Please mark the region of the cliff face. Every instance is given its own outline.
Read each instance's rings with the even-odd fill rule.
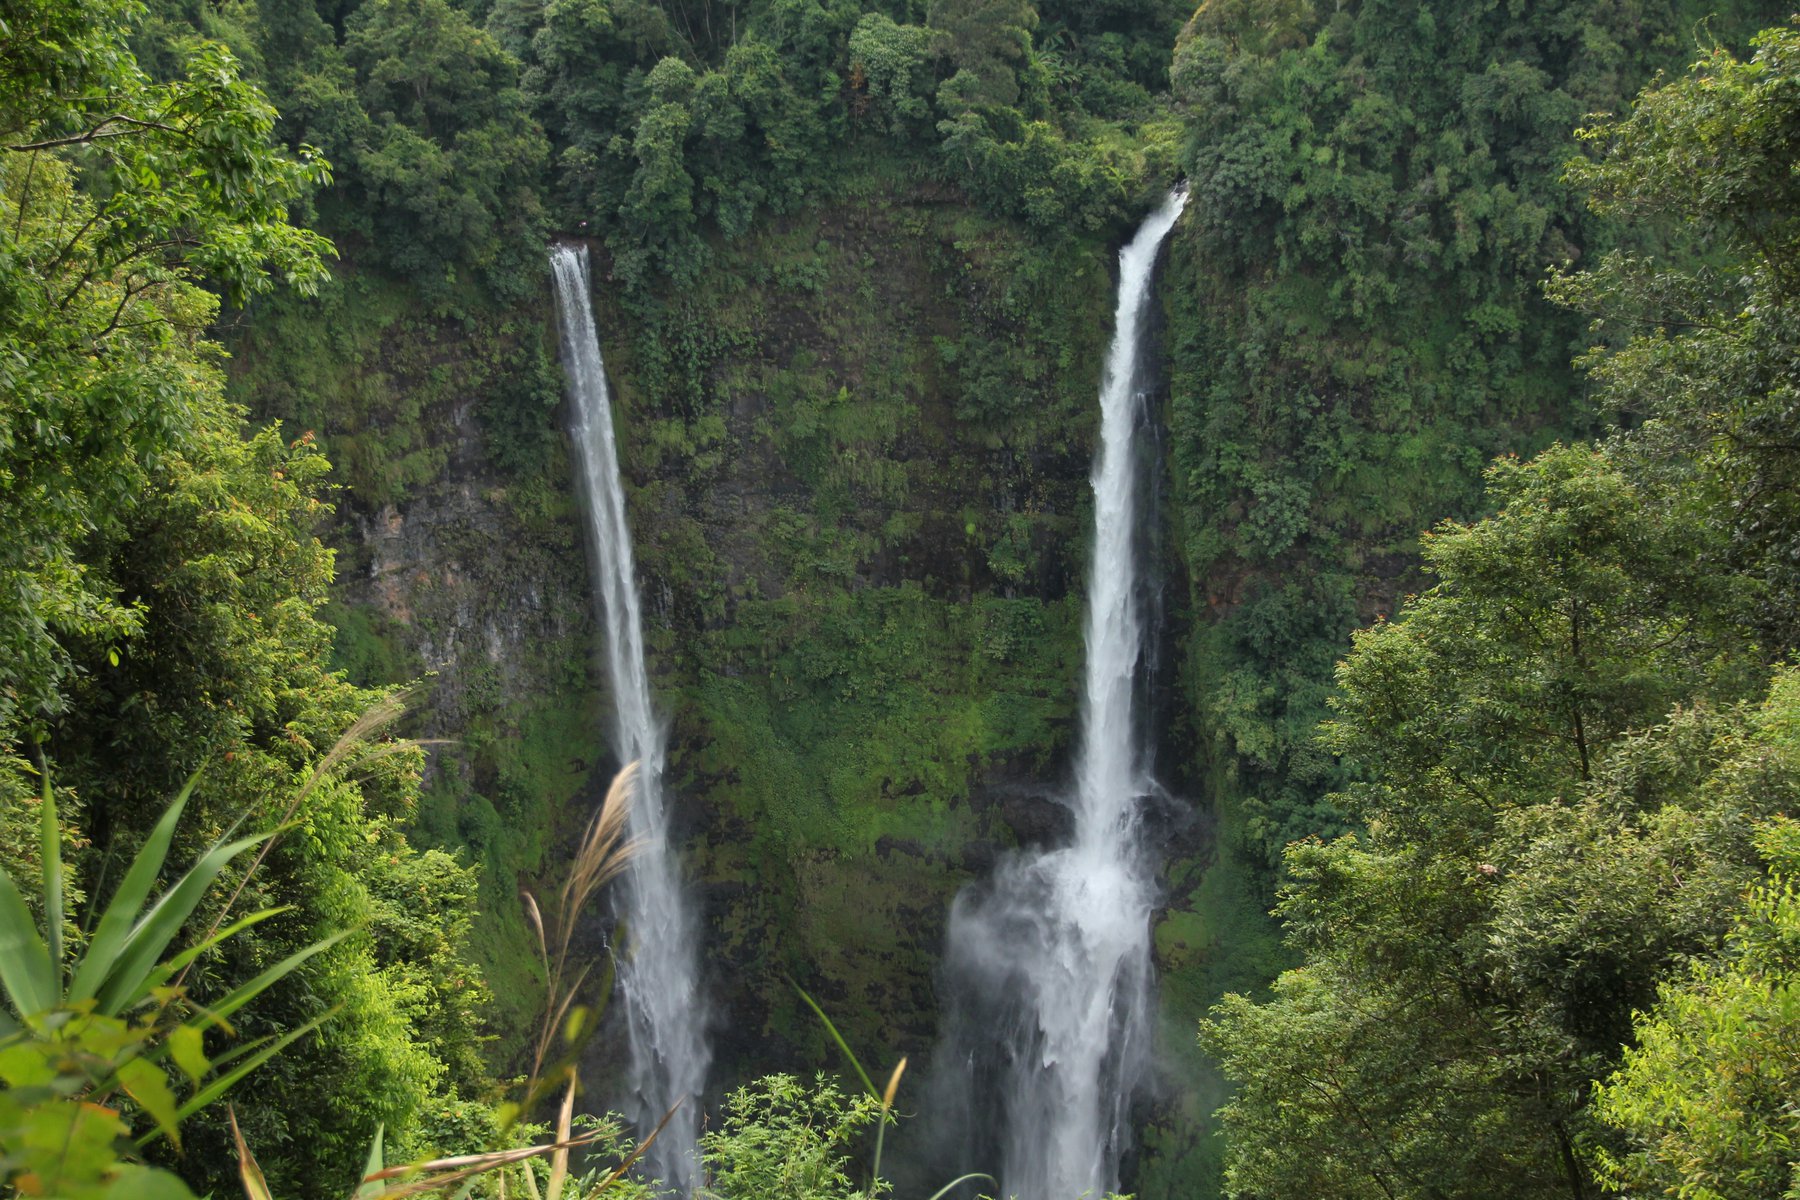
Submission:
[[[616,311],[606,318],[628,472],[639,480],[632,511],[657,660],[673,720],[672,776],[695,832],[691,858],[705,890],[723,1061],[743,1069],[829,1059],[824,1034],[793,996],[789,976],[812,992],[856,1045],[882,1057],[928,1050],[936,1026],[932,976],[950,896],[1003,846],[1051,831],[1080,664],[1079,603],[1095,388],[1111,299],[1110,247],[1073,241],[1049,254],[959,208],[916,194],[821,211],[719,252],[704,301],[686,297],[657,329]],[[684,376],[661,370],[656,353],[672,335],[709,348]]]
[[[920,1090],[939,1028],[937,965],[952,897],[1012,846],[1063,838],[1080,677],[1098,385],[1114,308],[1116,244],[1097,236],[1042,244],[929,191],[866,194],[719,250],[703,297],[687,296],[651,318],[626,314],[602,292],[602,325],[614,382],[655,661],[672,718],[671,777],[690,828],[690,861],[701,884],[722,1076],[837,1063],[836,1051],[788,982],[803,985],[872,1068],[909,1055]],[[1168,864],[1157,940],[1172,1087],[1146,1114],[1150,1143],[1139,1173],[1148,1194],[1192,1195],[1209,1103],[1196,1093],[1192,1021],[1216,993],[1220,932],[1200,922],[1195,904],[1212,858],[1205,790],[1186,713],[1185,571],[1170,561],[1151,572],[1166,582],[1156,698],[1170,798],[1152,817]],[[684,373],[667,368],[670,345],[704,347]],[[1146,539],[1159,555],[1176,540],[1153,528]]]
[[[257,419],[280,418],[289,432],[313,431],[337,468],[336,515],[322,535],[337,551],[337,585],[326,615],[337,628],[337,662],[361,683],[412,685],[413,734],[434,741],[423,802],[412,820],[417,838],[462,852],[481,867],[480,915],[474,945],[494,987],[496,1060],[507,1066],[538,1010],[539,981],[518,890],[553,879],[559,857],[551,849],[587,808],[600,757],[598,676],[590,654],[592,627],[579,520],[556,416],[559,385],[543,312],[476,306],[460,318],[431,313],[405,288],[351,267],[317,303],[284,301],[246,312],[232,344],[234,384]]]
[[[934,973],[951,897],[1008,846],[1059,836],[1078,681],[1096,389],[1110,323],[1114,247],[1095,236],[1040,243],[929,190],[868,188],[852,199],[715,248],[705,288],[626,306],[607,286],[608,264],[595,248],[596,311],[611,379],[658,699],[669,719],[673,801],[705,915],[707,980],[722,1080],[831,1062],[835,1051],[788,981],[814,994],[858,1051],[877,1063],[930,1051],[937,1025]],[[549,302],[428,319],[397,289],[351,274],[325,303],[252,312],[236,347],[238,383],[262,414],[312,426],[347,480],[330,536],[339,549],[339,660],[359,679],[393,682],[431,673],[418,701],[421,734],[455,740],[438,748],[420,832],[483,863],[481,949],[501,1004],[498,1054],[511,1053],[536,1001],[516,889],[555,878],[557,851],[611,772],[575,488],[563,436]],[[1173,967],[1197,953],[1191,937],[1161,937]],[[1199,851],[1198,824],[1177,820],[1185,850]],[[1189,861],[1173,900],[1198,880]]]

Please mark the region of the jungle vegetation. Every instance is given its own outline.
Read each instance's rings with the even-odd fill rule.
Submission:
[[[277,1197],[350,1195],[379,1129],[388,1162],[525,1145],[556,1105],[516,1109],[546,991],[519,893],[554,893],[604,761],[567,752],[596,726],[541,256],[549,236],[586,237],[604,267],[634,506],[678,780],[710,806],[693,840],[744,1029],[730,1048],[733,1091],[702,1150],[718,1197],[881,1195],[867,1146],[890,1106],[811,1072],[836,1061],[787,979],[815,980],[852,1043],[900,1053],[929,1038],[930,912],[1020,830],[991,794],[1066,755],[1079,659],[1083,495],[1113,243],[1177,177],[1194,191],[1164,274],[1160,568],[1170,640],[1162,724],[1172,780],[1214,817],[1170,865],[1158,939],[1166,1014],[1205,1046],[1170,1049],[1170,1077],[1224,1076],[1219,1139],[1191,1089],[1146,1116],[1142,1196],[1795,1196],[1800,838],[1790,820],[1800,760],[1800,431],[1796,427],[1800,39],[1779,5],[1681,0],[1204,0],[890,0],[0,0],[0,802],[1,1188],[13,1195],[237,1195],[243,1144]],[[374,531],[459,489],[487,504],[388,606]],[[140,945],[128,988],[89,972],[129,909],[179,882],[187,861],[208,864],[162,946]],[[574,576],[525,635],[467,598]],[[523,647],[506,664],[443,650],[480,622]],[[363,719],[409,698],[429,750]],[[226,1110],[206,1081],[276,1044]],[[72,1148],[49,1186],[32,1155],[54,1135]],[[155,967],[232,929],[167,975]]]

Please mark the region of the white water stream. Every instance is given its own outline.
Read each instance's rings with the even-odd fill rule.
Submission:
[[[1071,845],[1005,860],[987,885],[965,891],[953,906],[947,935],[946,976],[966,997],[970,1013],[958,1014],[970,1088],[995,1093],[969,1096],[970,1109],[998,1120],[1001,1195],[1024,1200],[1075,1200],[1117,1189],[1121,1158],[1130,1143],[1129,1108],[1147,1060],[1150,1032],[1152,871],[1136,833],[1139,801],[1153,788],[1134,714],[1134,685],[1145,640],[1137,556],[1138,496],[1136,430],[1142,419],[1141,347],[1157,252],[1185,206],[1186,191],[1175,191],[1121,251],[1115,330],[1101,387],[1101,449],[1092,475],[1096,525],[1086,616],[1087,656]]]
[[[611,745],[619,761],[641,763],[628,831],[641,845],[620,880],[617,905],[627,943],[619,957],[617,980],[628,1023],[632,1117],[641,1136],[648,1133],[670,1108],[681,1105],[647,1155],[649,1172],[683,1197],[691,1194],[698,1174],[695,1158],[702,1090],[710,1060],[698,987],[698,933],[669,834],[663,783],[664,733],[653,708],[645,657],[640,605],[614,435],[610,396],[592,311],[587,248],[557,244],[550,253],[571,416],[570,431],[577,453],[586,510],[598,614],[606,630],[606,659],[615,715]]]

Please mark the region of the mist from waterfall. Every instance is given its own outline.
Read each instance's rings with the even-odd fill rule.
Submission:
[[[1186,190],[1175,191],[1121,252],[1115,328],[1101,387],[1101,447],[1093,472],[1095,531],[1085,626],[1087,656],[1069,846],[1005,858],[991,879],[959,894],[950,914],[943,974],[951,994],[943,1055],[956,1082],[964,1129],[987,1126],[999,1151],[1000,1194],[1024,1200],[1073,1200],[1117,1190],[1122,1157],[1130,1143],[1129,1109],[1147,1066],[1151,1027],[1150,921],[1154,895],[1152,866],[1138,836],[1139,801],[1153,788],[1134,703],[1145,638],[1136,537],[1139,522],[1137,429],[1145,418],[1140,358],[1158,250],[1185,206]]]
[[[639,846],[615,889],[616,903],[626,942],[618,956],[617,985],[628,1025],[631,1095],[627,1106],[641,1136],[648,1133],[670,1108],[681,1105],[646,1156],[650,1173],[684,1197],[692,1192],[698,1174],[696,1158],[701,1092],[710,1062],[698,985],[698,930],[669,833],[664,790],[664,731],[653,709],[644,646],[641,613],[613,427],[610,396],[591,306],[587,248],[556,244],[550,254],[570,412],[570,431],[579,463],[599,618],[606,630],[606,661],[614,708],[612,747],[620,763],[640,762],[640,773],[629,816],[629,833]]]

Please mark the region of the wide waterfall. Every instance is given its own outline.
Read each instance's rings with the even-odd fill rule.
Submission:
[[[1096,524],[1085,628],[1087,656],[1071,845],[1005,859],[990,881],[960,894],[951,912],[944,970],[952,1012],[944,1053],[959,1081],[965,1129],[987,1126],[1000,1155],[1000,1194],[1026,1200],[1074,1200],[1115,1190],[1129,1138],[1129,1107],[1144,1071],[1150,1034],[1152,868],[1137,835],[1139,802],[1153,787],[1133,709],[1145,634],[1136,543],[1138,519],[1136,430],[1145,418],[1140,349],[1158,251],[1185,206],[1186,192],[1178,189],[1145,223],[1121,253],[1115,330],[1101,387],[1101,448],[1093,473]],[[970,1146],[978,1157],[994,1148]]]
[[[590,302],[587,248],[557,244],[550,253],[571,415],[571,436],[578,453],[599,617],[606,629],[606,658],[615,714],[611,743],[619,761],[641,763],[628,829],[639,846],[620,882],[618,909],[629,944],[619,958],[617,978],[628,1024],[632,1118],[644,1134],[674,1106],[681,1105],[646,1157],[653,1175],[684,1197],[695,1184],[700,1095],[710,1059],[698,989],[697,923],[682,885],[663,792],[664,734],[653,708],[644,649],[641,613],[614,435],[609,391]]]

